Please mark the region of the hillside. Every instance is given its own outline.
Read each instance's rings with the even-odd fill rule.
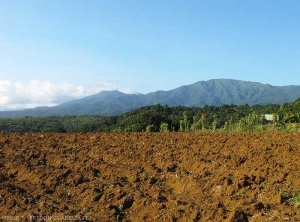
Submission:
[[[36,116],[53,116],[76,115],[116,115],[141,107],[157,104],[173,106],[202,107],[208,105],[218,106],[224,104],[232,104],[239,105],[246,104],[250,105],[280,104],[284,102],[291,102],[297,99],[300,95],[300,86],[275,86],[253,82],[228,79],[216,79],[207,81],[200,81],[193,84],[179,87],[169,91],[158,91],[146,94],[125,94],[118,91],[103,91],[97,94],[80,99],[71,101],[54,107],[39,107],[34,109],[30,109],[17,111],[4,111],[0,112],[0,117],[13,117]]]

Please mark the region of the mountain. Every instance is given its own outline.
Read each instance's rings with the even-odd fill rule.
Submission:
[[[146,94],[125,94],[116,90],[112,91],[103,91],[97,94],[86,97],[76,100],[70,101],[54,107],[41,107],[17,111],[4,111],[0,112],[0,117],[13,117],[36,116],[52,116],[75,115],[90,115],[94,114],[107,115],[114,115],[119,114],[141,107],[159,103],[162,105],[176,106],[178,105],[192,107],[201,107],[205,105],[213,105],[218,106],[224,104],[231,104],[240,105],[247,104],[251,105],[280,104],[284,102],[291,102],[300,97],[300,86],[290,85],[292,86],[275,86],[253,82],[228,79],[214,79],[207,81],[200,81],[193,84],[179,87],[169,91],[158,91]]]

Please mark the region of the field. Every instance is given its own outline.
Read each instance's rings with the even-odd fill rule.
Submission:
[[[0,220],[40,221],[48,219],[48,221],[64,221],[77,219],[83,221],[215,221],[239,222],[248,221],[300,221],[300,133],[87,133],[83,134],[0,134]]]

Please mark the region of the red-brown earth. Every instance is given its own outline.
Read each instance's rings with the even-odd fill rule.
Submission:
[[[231,222],[256,221],[300,221],[300,133],[88,133],[84,134],[0,134],[0,221],[18,220],[23,221],[64,221],[76,219],[83,221],[223,221]]]

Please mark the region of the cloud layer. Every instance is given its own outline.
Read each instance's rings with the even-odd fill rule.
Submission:
[[[81,98],[90,95],[95,94],[101,91],[106,90],[113,90],[117,89],[125,93],[131,93],[131,91],[127,89],[118,89],[114,84],[101,82],[88,87],[76,86],[70,83],[65,82],[61,83],[52,83],[48,81],[32,80],[27,83],[13,82],[6,80],[0,80],[0,111],[7,110],[14,110],[28,108],[33,108],[39,106],[54,106],[70,100]]]

